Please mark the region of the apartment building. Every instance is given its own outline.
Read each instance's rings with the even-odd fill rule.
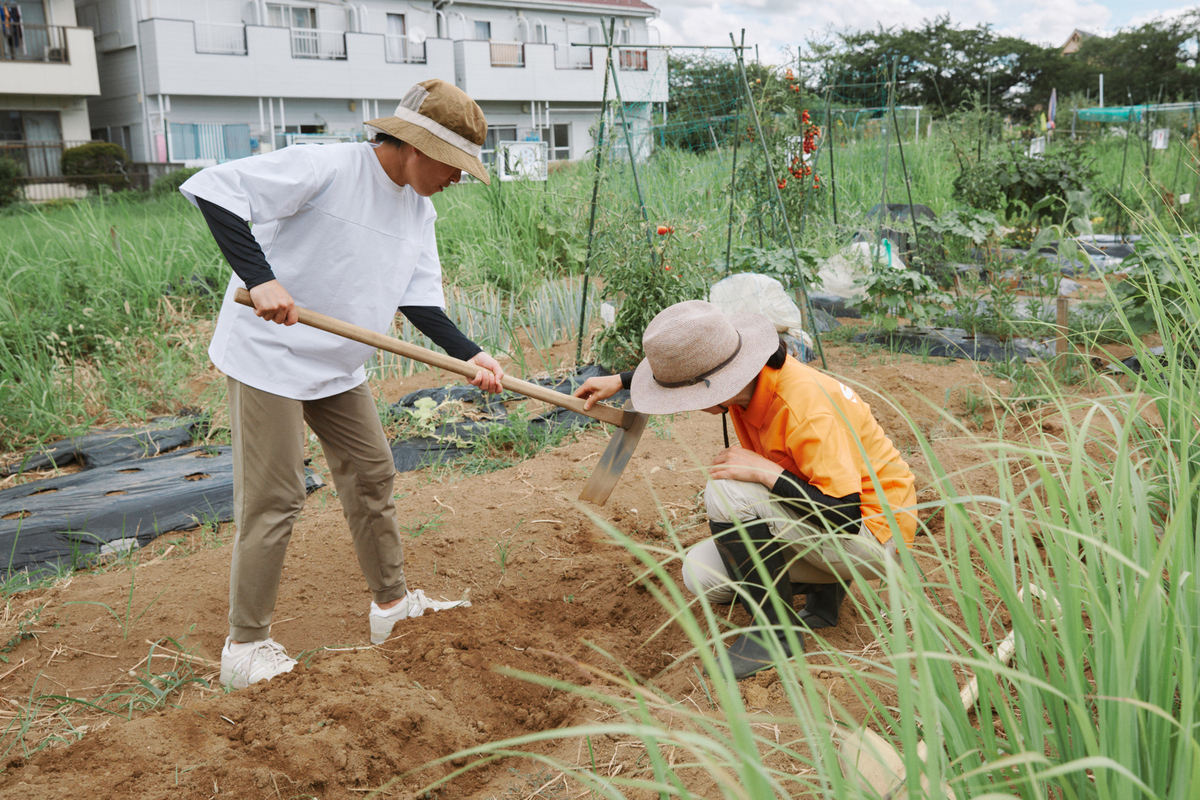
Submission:
[[[0,154],[13,159],[22,165],[29,180],[28,194],[33,198],[39,197],[38,187],[50,183],[61,184],[60,159],[63,148],[90,141],[91,137],[87,99],[100,94],[96,54],[91,30],[77,26],[75,8],[71,0],[0,0]]]
[[[248,0],[75,0],[80,24],[93,27],[100,73],[101,96],[89,101],[93,138],[122,143],[136,161],[205,163],[236,158],[292,144],[362,138],[362,121],[391,113],[407,87],[431,77],[453,82],[478,101],[490,122],[485,158],[490,158],[498,141],[538,140],[548,142],[550,159],[580,159],[592,145],[592,135],[604,90],[606,26],[615,25],[621,92],[646,107],[667,101],[666,52],[645,47],[656,33],[646,24],[658,11],[639,0]]]

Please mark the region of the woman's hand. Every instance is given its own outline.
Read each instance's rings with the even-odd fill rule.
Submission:
[[[719,480],[731,480],[761,483],[769,489],[773,488],[780,474],[784,471],[783,467],[756,453],[735,444],[716,455],[709,470],[710,479]]]
[[[275,279],[253,287],[249,292],[254,305],[254,313],[262,319],[285,325],[295,325],[298,321],[298,313],[293,299],[284,287]]]
[[[481,367],[481,369],[470,383],[484,391],[492,393],[499,393],[502,389],[501,381],[505,373],[497,361],[482,350],[466,362]]]
[[[609,375],[611,376],[593,377],[588,379],[578,388],[573,392],[572,396],[585,399],[584,408],[589,410],[598,402],[612,396],[622,389],[622,381],[620,375]]]

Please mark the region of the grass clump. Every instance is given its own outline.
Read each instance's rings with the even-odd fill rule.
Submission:
[[[446,757],[471,761],[459,771],[502,757],[516,757],[562,774],[572,793],[615,799],[642,794],[678,797],[809,797],[874,798],[905,789],[910,797],[923,796],[923,781],[963,797],[1190,798],[1200,764],[1200,590],[1194,578],[1200,565],[1195,532],[1200,509],[1200,382],[1187,332],[1200,316],[1200,279],[1189,271],[1167,300],[1150,276],[1147,298],[1167,347],[1156,357],[1132,334],[1133,347],[1151,368],[1098,382],[1085,398],[1072,397],[1047,373],[1025,387],[1041,418],[1056,416],[1064,425],[1022,430],[982,444],[995,493],[970,492],[968,476],[939,461],[937,446],[914,421],[911,430],[932,479],[921,495],[926,534],[881,581],[855,580],[851,600],[869,631],[862,651],[842,652],[809,635],[805,655],[776,663],[787,711],[770,715],[752,713],[723,660],[726,641],[733,636],[722,609],[686,595],[666,570],[685,550],[663,513],[667,544],[642,544],[594,518],[640,565],[640,580],[692,643],[672,664],[698,657],[705,673],[694,706],[655,687],[655,675],[639,679],[595,651],[591,658],[560,656],[581,681],[512,673],[521,679],[577,697],[599,709],[598,721],[487,743]],[[905,773],[886,791],[872,788],[839,757],[848,733],[866,725],[902,755]],[[646,756],[632,769],[616,773],[597,769],[590,744],[605,739],[640,745]],[[546,755],[545,743],[566,740],[579,745],[555,750],[582,754],[574,760]],[[1161,227],[1158,239],[1175,260],[1187,258]],[[814,666],[851,692],[833,694]],[[961,696],[974,678],[978,696]],[[1011,641],[1012,662],[999,652]]]

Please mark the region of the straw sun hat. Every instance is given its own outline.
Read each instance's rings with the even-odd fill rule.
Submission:
[[[654,317],[643,334],[643,345],[646,357],[636,369],[631,385],[631,400],[639,413],[664,414],[698,410],[718,405],[734,397],[753,380],[780,344],[774,323],[761,315],[748,313],[725,315],[714,304],[694,299],[672,305]]]
[[[372,134],[383,133],[410,144],[429,157],[467,172],[486,184],[490,184],[488,172],[480,160],[481,148],[486,139],[487,123],[482,110],[467,94],[453,85],[436,78],[416,84],[404,95],[393,116],[368,121],[363,124]]]

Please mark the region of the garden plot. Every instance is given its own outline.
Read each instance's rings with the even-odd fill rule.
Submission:
[[[473,606],[411,620],[384,646],[368,646],[368,602],[336,499],[327,487],[310,496],[290,546],[272,635],[303,657],[295,673],[230,695],[184,676],[215,681],[225,622],[230,534],[226,525],[207,543],[192,537],[165,537],[138,557],[20,597],[8,607],[14,644],[7,649],[3,719],[11,723],[0,793],[36,800],[92,792],[118,797],[275,796],[360,797],[387,783],[383,796],[416,796],[417,788],[471,761],[466,756],[421,771],[428,762],[488,742],[610,720],[629,690],[623,675],[641,682],[651,714],[666,724],[692,726],[680,709],[724,725],[715,684],[704,676],[685,633],[653,596],[658,585],[615,536],[670,550],[672,535],[685,545],[703,537],[700,464],[722,445],[716,418],[694,413],[654,423],[602,514],[574,500],[605,442],[592,432],[500,471],[468,476],[441,467],[403,473],[396,486],[410,584],[433,597],[453,598],[470,589]],[[1004,381],[981,377],[969,363],[944,364],[842,345],[828,348],[832,369],[858,385],[919,476],[922,500],[930,497],[932,477],[902,413],[932,437],[939,460],[970,492],[993,496],[999,491],[979,441],[931,408],[934,397],[964,420],[979,406],[975,395],[1004,396]],[[877,657],[877,632],[850,603],[840,626],[809,637],[805,665],[816,689],[861,720],[869,714],[834,654]],[[509,758],[463,773],[435,794],[446,797],[574,797],[581,790],[558,770],[526,758]],[[597,734],[531,743],[532,751],[607,775],[649,776],[650,756],[638,738]],[[750,723],[769,738],[792,743],[805,734],[788,716],[792,685],[772,669],[737,686]],[[443,384],[444,376],[426,372],[377,386],[386,400]],[[935,572],[942,528],[936,516],[926,515],[927,529],[917,542],[918,564]],[[710,776],[692,771],[679,774],[697,797],[719,794]],[[770,767],[787,772],[806,768],[782,752],[766,753]],[[165,707],[152,702],[150,676],[175,692]],[[543,682],[564,681],[588,687],[585,696],[568,693]],[[666,575],[678,582],[678,562],[665,560]],[[1036,423],[1037,431],[1063,424],[1047,416]],[[896,703],[895,691],[882,686],[882,702]],[[1015,434],[1022,422],[994,418]],[[990,620],[1000,638],[1007,618]],[[71,704],[67,697],[87,698],[96,705]]]

